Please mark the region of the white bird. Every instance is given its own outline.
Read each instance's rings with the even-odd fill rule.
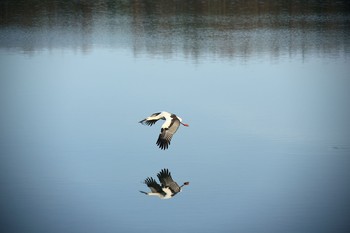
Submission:
[[[168,169],[164,168],[157,175],[158,178],[161,184],[161,185],[156,182],[152,177],[147,177],[144,182],[149,188],[150,188],[151,192],[147,192],[141,191],[139,192],[152,196],[157,196],[162,199],[169,199],[173,197],[178,193],[182,191],[182,187],[186,185],[189,185],[189,182],[185,182],[180,186],[172,179],[171,174]]]
[[[139,123],[144,124],[151,126],[156,123],[159,119],[165,120],[165,123],[162,125],[160,134],[156,143],[159,147],[159,148],[163,150],[168,149],[171,140],[173,136],[181,124],[187,127],[190,125],[183,123],[182,124],[182,119],[174,114],[167,112],[164,111],[162,112],[155,113],[148,117],[140,121]]]

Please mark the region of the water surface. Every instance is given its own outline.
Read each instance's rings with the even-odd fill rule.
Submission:
[[[0,181],[1,228],[7,232],[146,232],[162,229],[172,232],[346,232],[350,230],[347,219],[350,213],[349,190],[350,106],[349,56],[350,52],[349,10],[345,1],[267,1],[263,3],[254,1],[97,1],[1,1],[0,6]],[[191,127],[179,129],[167,151],[160,151],[155,144],[161,123],[149,128],[136,123],[148,115],[163,110],[175,112]],[[148,176],[154,176],[163,168],[168,168],[177,182],[191,181],[173,200],[162,200],[145,196],[137,191],[148,189],[142,182]]]

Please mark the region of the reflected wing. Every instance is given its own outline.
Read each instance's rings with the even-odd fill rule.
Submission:
[[[162,185],[163,188],[168,188],[172,191],[173,195],[174,195],[182,190],[181,189],[179,185],[172,179],[170,171],[167,169],[162,169],[157,175],[157,176],[159,180]]]
[[[165,193],[163,191],[161,186],[151,177],[147,177],[144,182],[150,189],[152,193],[160,193],[165,195]]]

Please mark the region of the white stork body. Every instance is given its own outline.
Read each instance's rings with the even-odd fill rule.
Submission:
[[[164,112],[161,112],[155,113],[148,117],[140,121],[139,123],[144,124],[151,126],[161,119],[165,121],[161,128],[161,131],[159,135],[158,139],[156,143],[159,147],[159,148],[163,150],[168,149],[169,146],[172,138],[181,124],[187,127],[190,125],[183,123],[182,124],[182,119],[174,114],[167,112],[162,111]]]
[[[158,178],[161,184],[160,186],[152,177],[147,177],[144,182],[151,190],[151,192],[147,192],[141,191],[139,192],[152,196],[157,196],[162,199],[169,199],[173,197],[178,193],[182,191],[182,187],[186,185],[189,185],[189,182],[185,182],[180,186],[172,179],[171,174],[168,169],[162,169],[157,175]]]

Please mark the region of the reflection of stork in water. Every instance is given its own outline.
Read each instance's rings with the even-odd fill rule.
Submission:
[[[147,192],[141,191],[139,192],[152,196],[157,196],[162,199],[167,199],[171,198],[177,194],[178,193],[182,191],[182,187],[186,185],[189,185],[189,182],[185,182],[180,186],[172,179],[171,174],[168,169],[162,169],[157,175],[158,178],[161,184],[160,186],[152,177],[147,177],[144,182],[151,190],[151,192]]]
[[[168,149],[168,147],[173,136],[181,124],[187,127],[190,125],[183,123],[182,124],[182,119],[174,114],[172,114],[168,112],[157,112],[159,113],[155,113],[148,117],[140,121],[139,123],[144,124],[151,126],[156,123],[159,119],[165,120],[165,123],[162,125],[160,133],[156,144],[163,150]]]

